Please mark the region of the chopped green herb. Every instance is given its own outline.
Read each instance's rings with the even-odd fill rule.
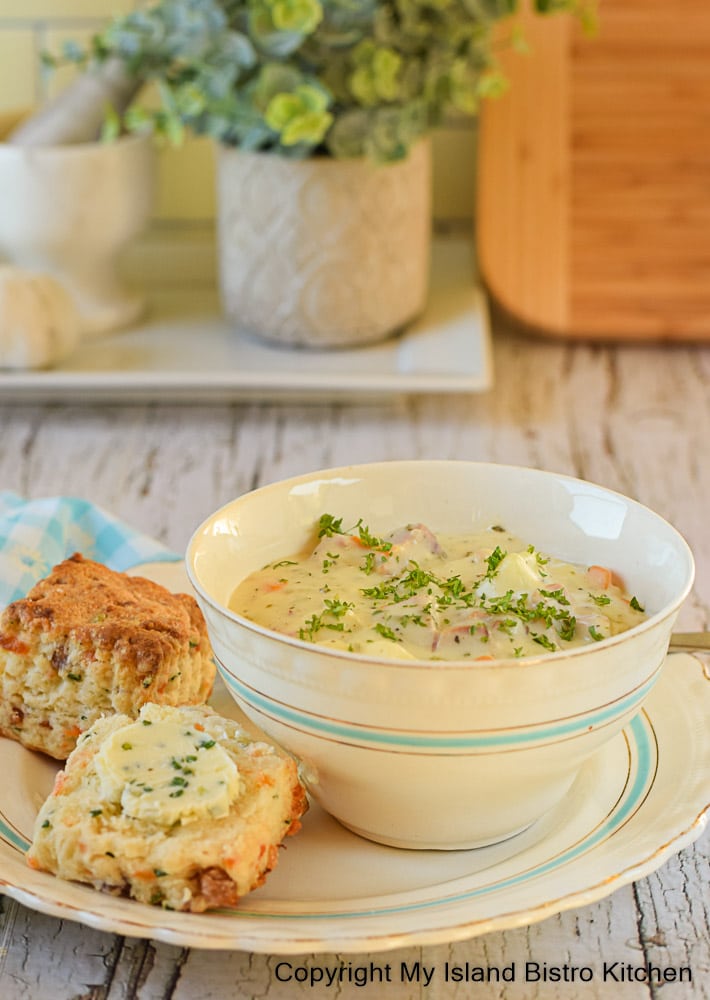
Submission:
[[[366,575],[370,575],[373,571],[375,567],[375,559],[376,557],[374,552],[371,551],[366,554],[365,559],[363,563],[360,568]]]
[[[566,641],[571,641],[574,639],[576,632],[576,617],[569,615],[571,616],[559,619],[559,632],[560,638]]]
[[[636,596],[632,596],[630,600],[630,607],[635,610],[644,613],[645,609],[639,602]]]
[[[553,651],[558,648],[553,641],[551,641],[544,633],[531,633],[534,642],[535,642],[547,649]]]
[[[355,527],[358,531],[359,537],[363,544],[372,549],[383,552],[389,552],[392,548],[392,543],[375,536],[370,533],[368,527],[363,524],[360,519]]]
[[[331,537],[336,534],[344,534],[342,527],[342,518],[336,519],[331,514],[324,514],[319,518],[318,531],[318,538],[327,537]]]
[[[595,604],[599,606],[605,606],[611,604],[611,598],[604,594],[595,595],[590,592],[589,595]]]
[[[390,628],[381,623],[375,623],[374,629],[378,634],[385,638],[397,642],[398,638],[394,631]]]
[[[492,553],[487,557],[486,562],[488,566],[488,570],[485,576],[489,578],[494,575],[498,567],[505,557],[506,557],[507,553],[501,550],[499,546],[496,546]]]
[[[593,625],[588,628],[589,634],[595,641],[600,641],[605,637],[600,633],[599,633],[595,626]]]
[[[338,618],[343,616],[350,610],[354,609],[354,604],[351,602],[344,602],[337,599],[325,599],[324,602],[326,612]]]
[[[131,750],[134,746],[129,742],[126,742],[122,743],[122,749],[128,751],[126,750]]]
[[[567,605],[570,603],[565,594],[563,589],[561,587],[553,591],[549,591],[542,589],[539,591],[542,596],[555,600],[560,604]]]

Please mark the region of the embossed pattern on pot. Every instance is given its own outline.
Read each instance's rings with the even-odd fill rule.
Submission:
[[[221,289],[225,312],[232,321],[264,338],[290,346],[341,347],[377,341],[397,332],[424,309],[428,290],[431,221],[431,149],[426,139],[401,163],[377,166],[363,159],[336,161],[322,157],[299,161],[220,148],[218,158],[218,221]]]

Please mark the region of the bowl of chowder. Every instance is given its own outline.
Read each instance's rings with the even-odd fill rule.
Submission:
[[[311,795],[346,827],[367,838],[399,848],[460,849],[492,844],[526,829],[562,799],[588,759],[638,712],[664,666],[672,625],[693,581],[693,559],[686,542],[670,524],[641,504],[600,486],[553,473],[519,467],[458,461],[394,461],[324,470],[275,483],[236,498],[209,517],[194,533],[187,550],[188,574],[207,622],[221,677],[248,718],[298,758]]]

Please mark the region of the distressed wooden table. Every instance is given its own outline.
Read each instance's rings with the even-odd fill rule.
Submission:
[[[527,464],[584,477],[638,498],[672,521],[685,535],[696,553],[699,575],[678,625],[687,630],[710,626],[710,536],[707,513],[710,490],[710,348],[594,347],[537,341],[518,335],[495,321],[496,388],[484,395],[446,398],[424,397],[362,405],[302,405],[232,404],[196,407],[167,405],[101,406],[0,404],[0,485],[28,496],[65,493],[85,495],[177,549],[182,549],[196,524],[213,509],[239,493],[275,479],[329,465],[395,458],[459,458]],[[318,987],[278,981],[275,956],[190,950],[150,941],[118,937],[32,912],[0,896],[0,997],[4,1000],[124,1000],[176,1000],[240,998],[278,1000],[305,997],[462,1000],[480,996],[520,1000],[534,997],[630,1000],[710,998],[709,869],[710,837],[706,834],[694,845],[665,863],[660,870],[601,901],[522,928],[492,934],[449,946],[401,949],[386,955],[395,968],[402,960],[440,967],[447,961],[497,967],[528,960],[555,965],[586,965],[599,970],[603,961],[692,969],[693,983],[656,986],[641,982],[546,983],[497,985],[392,982],[386,985]],[[342,961],[383,962],[383,955],[304,957],[307,966],[331,966]]]

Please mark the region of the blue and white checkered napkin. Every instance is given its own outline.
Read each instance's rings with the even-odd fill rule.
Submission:
[[[162,544],[141,533],[88,501],[72,497],[55,497],[26,500],[11,492],[0,492],[0,608],[25,594],[39,580],[48,574],[52,567],[75,552],[80,552],[86,557],[101,562],[118,571],[123,571],[142,563],[160,561],[178,561],[180,557]]]

